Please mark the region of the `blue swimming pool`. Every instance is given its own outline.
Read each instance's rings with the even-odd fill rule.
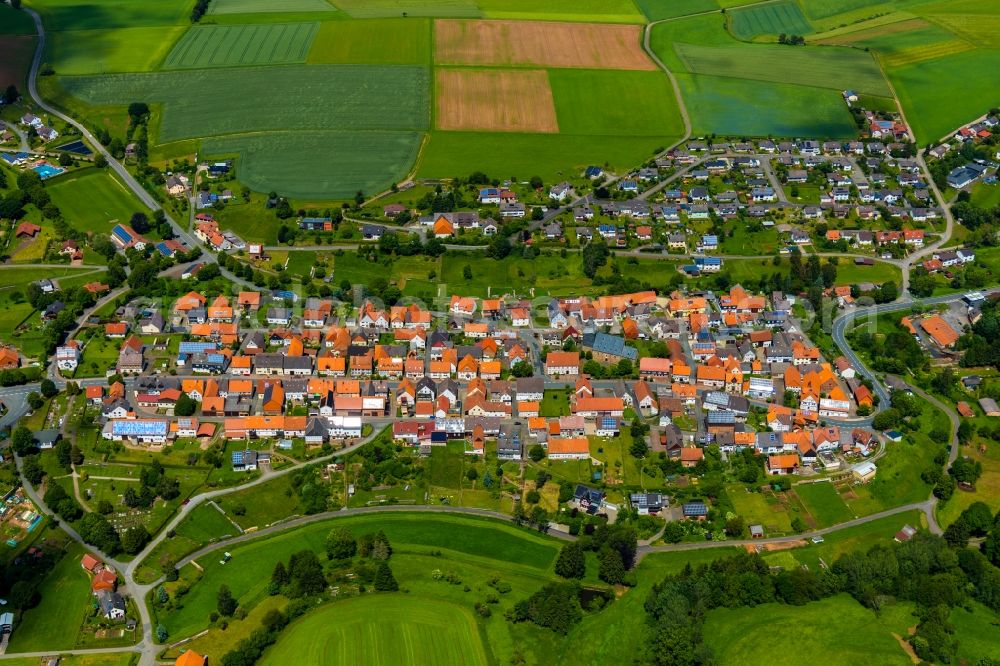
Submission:
[[[43,180],[63,173],[66,170],[49,164],[42,164],[32,168]]]

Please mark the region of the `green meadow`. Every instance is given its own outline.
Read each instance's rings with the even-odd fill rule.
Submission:
[[[80,231],[108,234],[115,223],[127,223],[134,213],[145,209],[124,186],[110,172],[93,169],[82,171],[57,179],[46,187],[54,203],[58,206],[69,225]]]
[[[707,614],[704,631],[714,649],[714,655],[720,664],[784,666],[800,665],[804,654],[822,655],[822,663],[831,666],[850,666],[861,661],[886,665],[907,666],[912,662],[891,634],[895,627],[886,627],[878,616],[847,595],[840,595],[801,606],[773,604],[737,609],[715,609]]]
[[[657,21],[704,12],[719,11],[720,7],[714,0],[634,0],[639,9],[643,12],[649,21]]]
[[[467,174],[478,170],[498,178],[518,177],[525,179],[536,174],[548,180],[579,174],[589,164],[606,164],[613,168],[627,169],[651,157],[655,149],[667,146],[669,141],[648,137],[610,136],[606,137],[553,134],[530,134],[434,131],[430,134],[417,167],[417,177],[447,177]]]
[[[56,31],[47,35],[45,59],[59,75],[79,75],[130,72],[146,72],[155,69],[164,58],[175,40],[185,33],[183,28],[168,26],[129,28]]]
[[[450,602],[414,598],[403,595],[379,595],[352,599],[325,607],[304,617],[285,629],[277,643],[267,651],[259,663],[263,666],[282,666],[292,659],[305,663],[347,666],[357,664],[359,655],[365,655],[375,664],[480,664],[484,666],[489,663],[472,610]]]
[[[556,108],[560,133],[568,135],[597,135],[658,136],[668,140],[683,134],[683,123],[669,81],[659,72],[591,70],[569,69],[552,69],[547,72]]]
[[[188,25],[192,4],[191,0],[141,0],[104,0],[97,2],[90,0],[30,0],[24,3],[37,11],[42,17],[47,31],[126,28],[177,25]]]

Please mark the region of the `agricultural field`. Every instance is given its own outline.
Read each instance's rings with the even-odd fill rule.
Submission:
[[[547,74],[554,98],[560,133],[577,135],[626,136],[680,136],[683,132],[683,124],[669,80],[655,72],[559,69],[551,69]],[[608,99],[615,100],[616,104],[605,104]]]
[[[655,65],[640,48],[641,27],[622,25],[551,23],[516,21],[468,21],[440,20],[435,22],[435,59],[438,64],[469,65],[502,65],[593,68],[627,70],[654,70]]]
[[[541,3],[534,0],[478,0],[477,4],[482,12],[484,18],[495,19],[528,19],[542,21],[569,21],[603,23],[643,23],[643,18],[631,0],[547,0]]]
[[[33,21],[27,13],[12,9],[7,3],[0,4],[0,36],[32,36],[36,34],[35,26]]]
[[[718,47],[689,44],[675,44],[676,51],[690,73],[828,88],[836,90],[852,89],[859,92],[882,96],[891,95],[888,85],[877,64],[870,54],[858,50],[804,47],[793,48],[767,45]]]
[[[339,665],[356,664],[358,654],[363,654],[376,663],[421,663],[488,664],[488,659],[475,620],[469,608],[446,602],[412,598],[402,595],[388,597],[362,597],[331,605],[308,615],[284,630],[279,640],[260,662],[263,666],[280,666],[293,657],[308,663]]]
[[[32,0],[24,3],[39,12],[46,27],[47,34],[51,31],[126,28],[177,25],[188,25],[191,6],[191,0],[159,0],[155,2],[136,2],[132,0],[105,0],[97,4],[91,0]]]
[[[47,185],[46,189],[70,226],[80,231],[107,234],[116,223],[128,223],[133,213],[145,209],[124,186],[107,170],[87,169],[59,178]]]
[[[69,94],[88,104],[99,105],[126,105],[137,98],[163,105],[163,115],[159,130],[160,143],[190,138],[263,131],[278,131],[293,127],[299,130],[421,130],[427,127],[429,104],[427,70],[420,67],[348,65],[315,65],[311,66],[261,67],[161,72],[143,74],[67,77],[60,78],[61,87]],[[254,104],[246,104],[247,89],[267,89],[268,93],[257,97]],[[204,90],[213,90],[211,95],[200,94]],[[391,105],[383,102],[390,98],[396,100]]]
[[[559,132],[553,98],[545,70],[478,70],[441,68],[436,71],[437,99],[436,124],[439,129],[526,132]]]
[[[749,41],[761,36],[776,36],[780,34],[805,35],[813,31],[811,26],[794,0],[783,0],[779,2],[764,4],[752,7],[736,9],[729,13],[730,28],[734,36],[740,39]]]
[[[213,0],[209,5],[207,14],[212,15],[266,13],[305,12],[329,12],[336,11],[336,8],[325,0]]]
[[[59,75],[80,75],[131,72],[144,72],[154,70],[163,60],[174,41],[185,33],[182,27],[159,26],[155,27],[133,27],[125,28],[58,31],[47,34],[45,59]]]
[[[405,16],[410,17],[481,17],[481,11],[474,0],[336,0],[337,7],[353,18],[380,18]]]
[[[319,28],[319,23],[272,23],[268,24],[197,26],[190,28],[174,46],[163,63],[163,69],[197,69],[234,66],[292,64],[305,62]]]
[[[311,64],[383,64],[416,65],[429,63],[431,58],[432,23],[429,19],[409,18],[392,18],[357,21],[327,21],[322,23],[309,53],[307,62]]]
[[[372,193],[384,189],[392,183],[402,181],[416,159],[421,143],[421,135],[415,132],[363,131],[355,132],[317,131],[235,135],[206,139],[202,145],[202,154],[214,156],[237,156],[237,174],[241,182],[258,191],[278,191],[287,196],[319,201],[352,197],[357,190]],[[296,155],[294,160],[289,160],[289,155]]]
[[[0,84],[5,90],[8,85],[14,85],[18,87],[23,87],[29,69],[36,45],[36,38],[31,36],[15,35],[0,35]]]

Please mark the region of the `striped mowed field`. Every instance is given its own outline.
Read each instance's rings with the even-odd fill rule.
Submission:
[[[377,594],[334,603],[312,612],[286,628],[275,645],[265,653],[259,663],[263,666],[284,666],[289,663],[308,664],[322,664],[326,666],[397,666],[403,664],[461,664],[467,666],[488,664],[488,659],[477,629],[476,622],[469,610],[455,604],[424,598],[413,599],[402,595]]]
[[[177,43],[167,56],[163,64],[163,69],[193,69],[247,65],[304,63],[320,25],[314,22],[302,23],[251,24],[247,25],[208,25],[191,27]]]

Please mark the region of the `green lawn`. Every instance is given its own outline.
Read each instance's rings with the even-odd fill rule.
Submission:
[[[480,17],[481,13],[475,0],[335,0],[337,7],[354,18],[374,18],[401,17],[404,13],[409,17],[448,17],[463,18]]]
[[[173,47],[163,64],[163,69],[196,69],[214,67],[304,63],[319,29],[319,23],[271,23],[267,24],[192,26]]]
[[[832,666],[856,664],[860,661],[889,665],[908,666],[911,662],[887,627],[882,624],[879,617],[845,594],[800,606],[771,603],[752,608],[716,609],[708,613],[704,631],[720,664],[761,665],[775,666],[801,664],[804,654],[822,655],[822,663]],[[795,631],[792,627],[808,627],[808,631]]]
[[[57,179],[45,187],[54,202],[62,211],[64,219],[74,228],[82,232],[91,232],[108,235],[116,223],[128,224],[133,213],[145,210],[144,206],[108,171],[93,169],[86,169],[71,175]]]
[[[915,510],[875,520],[861,525],[835,531],[825,536],[821,544],[812,544],[790,551],[797,560],[815,571],[821,566],[821,559],[828,567],[833,565],[837,558],[846,553],[865,551],[877,544],[891,542],[897,532],[906,524],[916,527],[923,526],[921,513]]]
[[[420,65],[429,63],[431,59],[432,25],[430,20],[417,18],[390,18],[358,21],[330,21],[322,23],[317,37],[308,55],[308,62],[322,64],[385,64]]]
[[[9,652],[68,649],[75,646],[80,628],[91,607],[90,578],[80,565],[80,559],[84,551],[82,547],[74,543],[67,548],[62,558],[44,580],[38,590],[41,599],[38,605],[23,614],[15,632],[11,636]]]
[[[260,663],[264,666],[277,666],[287,664],[289,659],[316,664],[358,664],[358,655],[365,655],[365,661],[381,664],[424,663],[489,664],[476,620],[470,608],[447,602],[409,597],[405,595],[371,595],[330,605],[307,615],[284,630],[278,642],[266,652]]]
[[[204,503],[192,511],[176,528],[177,534],[201,543],[207,543],[212,540],[238,534],[237,530],[233,525],[218,509],[208,503]]]
[[[767,535],[776,532],[786,533],[791,531],[791,519],[788,513],[777,503],[769,503],[764,494],[757,492],[747,492],[741,485],[727,486],[727,494],[737,513],[744,518],[747,525],[758,524],[763,526]]]
[[[799,484],[793,488],[805,507],[816,520],[817,527],[825,527],[846,521],[854,518],[854,512],[849,509],[832,483],[820,482],[821,483]]]

